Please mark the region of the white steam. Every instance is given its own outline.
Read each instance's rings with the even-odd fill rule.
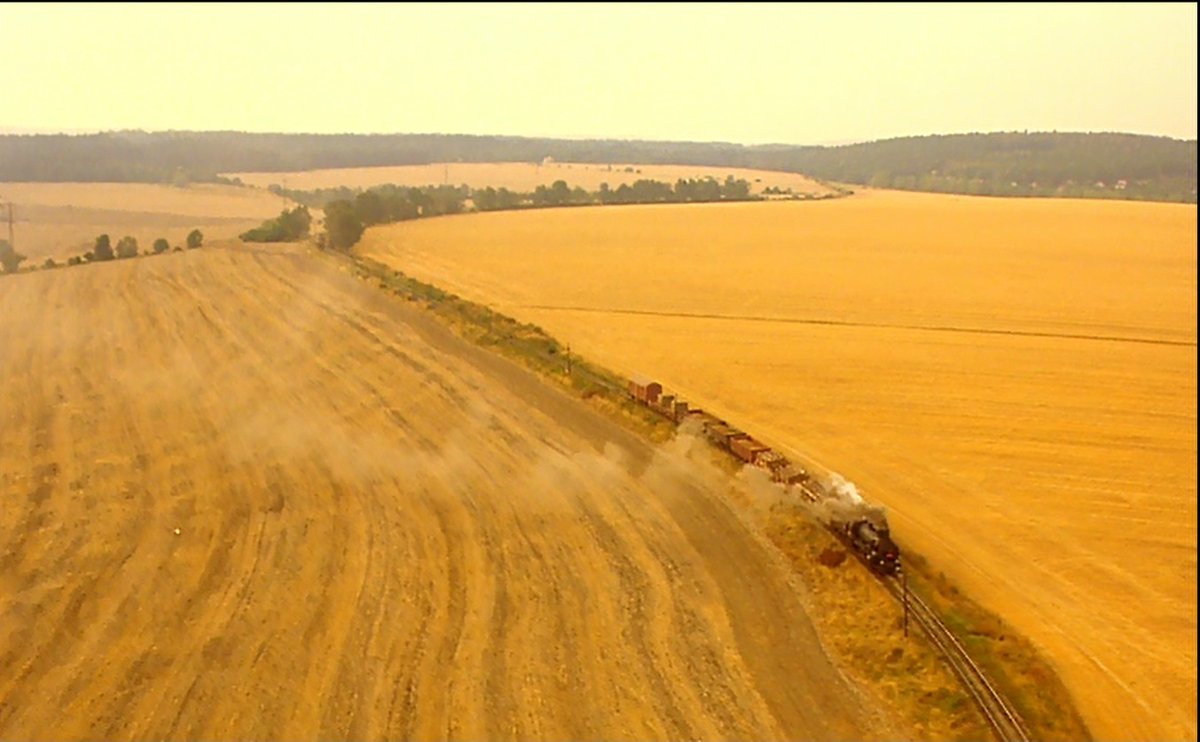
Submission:
[[[886,522],[885,509],[881,506],[869,503],[863,498],[854,484],[839,474],[833,472],[822,482],[811,482],[803,487],[796,485],[788,486],[772,480],[768,472],[760,467],[746,465],[737,473],[737,480],[750,498],[753,505],[769,510],[777,505],[794,506],[822,525],[833,525],[855,521],[865,518],[878,525]],[[816,498],[811,499],[807,492]]]
[[[844,502],[849,505],[855,505],[864,504],[864,500],[860,495],[855,484],[847,480],[839,474],[835,472],[831,472],[829,477],[827,489],[835,498]]]

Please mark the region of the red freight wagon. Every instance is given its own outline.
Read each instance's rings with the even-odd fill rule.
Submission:
[[[725,424],[719,423],[708,428],[708,434],[711,440],[725,448],[731,451],[731,445],[733,441],[741,438],[748,437],[745,433]]]
[[[730,446],[733,453],[739,458],[748,463],[754,463],[755,458],[761,453],[771,449],[750,437],[745,437],[732,440]]]
[[[645,404],[650,405],[656,402],[663,389],[661,384],[642,376],[635,376],[629,381],[627,389],[629,394],[632,398]]]

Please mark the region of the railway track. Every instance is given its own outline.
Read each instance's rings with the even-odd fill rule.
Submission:
[[[985,717],[1000,742],[1029,742],[1032,738],[1021,717],[973,659],[959,640],[924,600],[908,592],[907,599],[911,616],[920,625],[936,648],[941,653]],[[903,602],[905,598],[905,588],[899,576],[880,577],[886,589],[899,601]]]
[[[875,573],[859,554],[836,529],[830,528],[831,532],[870,570],[898,602],[907,601],[911,615],[949,665],[984,716],[1000,742],[1030,742],[1031,736],[1021,717],[973,659],[967,650],[936,613],[923,599],[907,591],[900,575],[883,576]],[[803,497],[815,502],[819,495],[806,486],[800,485],[799,489]]]

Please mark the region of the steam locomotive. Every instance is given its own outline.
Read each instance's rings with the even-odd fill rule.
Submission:
[[[811,477],[804,468],[724,421],[700,409],[689,407],[688,403],[671,394],[665,394],[660,383],[641,376],[628,380],[627,393],[631,399],[680,425],[693,420],[711,443],[746,463],[766,470],[771,480],[815,503],[837,498],[842,494],[835,487],[833,492]],[[881,509],[870,507],[854,493],[848,503],[841,503],[840,512],[828,525],[831,531],[859,555],[871,570],[881,575],[894,575],[901,569],[899,548],[891,538],[886,519]]]
[[[842,524],[841,529],[845,534],[846,541],[859,553],[873,571],[885,575],[893,575],[900,572],[899,549],[891,537],[885,520],[882,524],[873,523],[867,517]]]

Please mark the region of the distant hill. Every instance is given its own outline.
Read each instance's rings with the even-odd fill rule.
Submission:
[[[1196,202],[1197,168],[1197,142],[1129,134],[1107,133],[993,133],[899,138],[837,147],[805,148],[781,148],[770,154],[775,169],[797,170],[818,178],[896,189],[990,195],[1095,197]]]
[[[754,146],[718,143],[546,139],[496,136],[416,134],[373,135],[259,134],[235,132],[123,132],[80,135],[0,135],[0,181],[51,181],[182,182],[216,180],[219,172],[280,171],[454,162],[540,161],[546,157],[568,162],[645,163],[739,167],[798,172],[828,180],[901,189],[997,195],[1054,195],[1196,202],[1197,142],[1128,134],[1095,133],[999,133],[910,137],[834,147],[778,145]]]

